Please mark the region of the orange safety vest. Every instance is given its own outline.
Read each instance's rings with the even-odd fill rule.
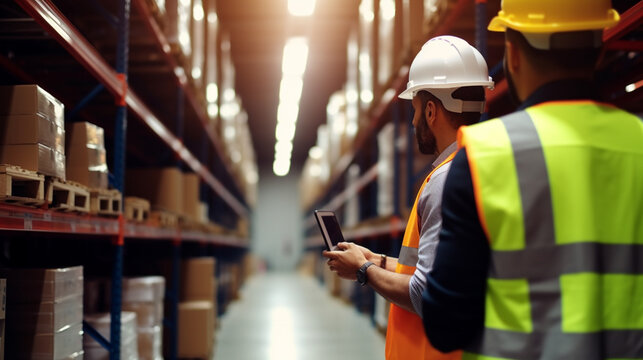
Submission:
[[[461,351],[455,351],[445,354],[435,349],[429,342],[425,334],[422,320],[420,316],[410,312],[392,303],[390,309],[388,321],[385,352],[387,360],[431,359],[452,360],[461,358]],[[416,271],[417,255],[405,256],[404,252],[417,253],[420,236],[417,209],[418,200],[430,178],[437,169],[451,161],[455,155],[455,151],[434,169],[426,178],[417,194],[416,199],[405,230],[401,252],[396,269],[396,273],[411,275]]]

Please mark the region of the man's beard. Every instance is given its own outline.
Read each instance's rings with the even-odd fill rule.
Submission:
[[[423,154],[432,155],[437,153],[437,142],[436,138],[434,134],[427,124],[425,119],[422,119],[418,125],[415,129],[415,133],[418,145],[419,151]]]
[[[508,91],[510,98],[511,101],[515,107],[516,107],[520,106],[522,102],[519,97],[512,77],[509,71],[507,64],[506,55],[503,58],[503,69],[508,86]]]

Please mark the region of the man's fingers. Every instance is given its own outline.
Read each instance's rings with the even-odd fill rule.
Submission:
[[[347,249],[351,246],[350,243],[346,242],[341,242],[337,244],[337,247],[342,250],[346,250]]]

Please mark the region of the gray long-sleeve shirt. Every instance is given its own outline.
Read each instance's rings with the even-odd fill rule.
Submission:
[[[411,301],[416,312],[421,316],[422,312],[422,294],[426,286],[426,278],[425,274],[432,269],[433,263],[435,259],[442,219],[441,212],[441,203],[444,186],[451,163],[449,162],[438,169],[433,173],[428,183],[424,188],[418,200],[417,209],[418,221],[420,225],[419,233],[420,237],[418,251],[418,262],[414,273],[409,284],[409,293]],[[444,161],[449,155],[457,150],[457,143],[455,141],[444,150],[443,150],[433,163],[434,168]]]

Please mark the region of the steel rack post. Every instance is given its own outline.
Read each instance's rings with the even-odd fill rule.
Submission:
[[[169,346],[169,360],[176,360],[178,357],[178,306],[179,300],[180,278],[181,245],[181,237],[178,232],[172,243],[172,285],[170,289],[166,290],[166,298],[168,298],[170,302],[169,307],[170,311],[169,326],[170,333]]]
[[[478,50],[485,59],[487,59],[487,0],[475,0],[475,45]]]
[[[71,119],[75,117],[84,107],[88,105],[91,100],[97,96],[104,88],[104,85],[99,83],[92,91],[88,94],[66,115],[66,119]]]
[[[127,124],[127,102],[126,104],[129,43],[129,32],[130,0],[121,0],[118,13],[118,34],[116,54],[116,69],[117,75],[123,89],[121,96],[117,100],[117,109],[115,123],[114,156],[114,180],[116,188],[122,193],[124,192],[125,149]],[[124,237],[125,223],[122,213],[119,217],[119,235],[115,244],[114,261],[112,276],[111,307],[111,320],[110,337],[111,345],[110,360],[120,360],[121,330],[121,314]]]

